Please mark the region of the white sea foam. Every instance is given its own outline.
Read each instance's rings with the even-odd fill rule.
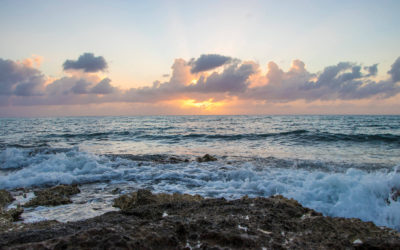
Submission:
[[[22,167],[30,163],[28,162],[32,160],[27,157],[27,153],[26,151],[14,148],[6,148],[6,149],[0,152],[0,169],[13,169]]]
[[[388,226],[400,230],[400,201],[392,201],[391,194],[393,189],[400,190],[400,174],[397,170],[369,172],[351,168],[344,172],[326,172],[314,169],[310,170],[303,168],[284,168],[265,166],[256,166],[250,163],[239,163],[230,165],[222,162],[201,163],[159,164],[144,162],[142,166],[136,162],[119,158],[112,160],[107,157],[81,152],[77,148],[70,151],[53,154],[38,154],[24,159],[26,167],[5,171],[0,176],[0,188],[13,188],[46,185],[111,181],[106,186],[120,186],[122,190],[126,188],[150,188],[157,192],[175,192],[197,194],[209,197],[224,197],[229,199],[238,198],[244,195],[255,196],[267,196],[279,194],[298,200],[302,205],[309,207],[330,216],[356,217],[366,221],[372,221],[379,225]],[[6,153],[2,152],[1,159],[8,169],[15,165],[13,156],[24,154],[23,149],[15,149]],[[43,210],[38,209],[35,214],[39,217],[43,215]],[[110,195],[105,191],[103,195]]]

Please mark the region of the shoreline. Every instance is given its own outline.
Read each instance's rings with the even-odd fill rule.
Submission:
[[[368,248],[387,249],[400,248],[400,233],[393,229],[375,226],[372,222],[364,222],[358,219],[350,219],[324,216],[316,211],[302,206],[295,199],[288,199],[280,195],[272,196],[268,198],[249,198],[245,196],[240,199],[228,200],[221,198],[207,199],[199,196],[172,194],[153,194],[147,190],[139,190],[133,193],[122,195],[114,201],[114,206],[118,206],[122,210],[108,213],[92,218],[79,221],[64,223],[53,221],[45,221],[31,224],[19,223],[13,223],[13,231],[0,231],[0,248],[20,249],[33,248],[46,248],[50,249],[64,247],[68,249],[79,248],[93,248],[98,247],[131,249],[135,248],[156,249],[160,247],[170,249],[183,249],[240,248],[262,249],[291,248],[346,248],[361,249]]]

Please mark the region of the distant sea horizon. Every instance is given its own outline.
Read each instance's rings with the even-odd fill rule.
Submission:
[[[201,117],[212,116],[400,116],[400,113],[394,113],[372,114],[353,113],[345,114],[335,113],[331,113],[323,114],[325,113],[310,114],[306,113],[302,114],[295,114],[289,113],[291,114],[137,114],[129,115],[131,114],[111,115],[34,115],[30,116],[14,115],[0,115],[0,119],[3,118],[57,118],[64,117],[68,118],[81,117],[141,117],[150,116],[148,117],[157,116],[197,116]]]

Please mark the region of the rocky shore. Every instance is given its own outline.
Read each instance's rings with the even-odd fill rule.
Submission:
[[[198,195],[194,196],[183,194],[153,194],[147,190],[139,190],[130,194],[123,195],[114,200],[114,206],[119,207],[120,211],[107,213],[97,217],[81,221],[65,223],[50,221],[28,224],[17,222],[19,214],[10,215],[2,208],[13,199],[6,191],[2,191],[0,199],[1,205],[0,249],[108,249],[112,248],[127,249],[292,249],[400,249],[400,234],[394,230],[376,226],[370,222],[363,222],[358,219],[335,218],[327,217],[313,210],[303,207],[296,201],[279,195],[267,198],[251,198],[245,197],[236,200],[214,199],[206,199]],[[38,191],[36,200],[32,200],[30,206],[40,205],[42,201],[48,205],[64,204],[70,201],[68,197],[80,191],[77,187],[64,186]],[[59,202],[51,202],[53,193],[57,196]]]

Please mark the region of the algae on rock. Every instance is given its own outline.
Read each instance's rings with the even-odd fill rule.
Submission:
[[[4,206],[5,206],[13,201],[14,199],[10,193],[6,190],[1,189],[0,192],[0,210],[4,208]]]
[[[197,162],[201,162],[217,161],[217,158],[208,154],[206,154],[202,157],[198,157],[196,158]]]
[[[34,191],[36,197],[31,200],[25,204],[24,203],[24,207],[49,206],[55,206],[72,203],[72,202],[69,197],[75,194],[80,193],[80,191],[77,185],[59,185],[57,186],[41,190]]]
[[[204,200],[200,195],[178,194],[179,193],[167,194],[163,193],[157,194],[152,194],[151,191],[144,189],[139,189],[138,191],[130,194],[126,194],[114,199],[114,203],[113,206],[121,209],[122,210],[128,210],[137,206],[143,205],[154,204],[176,203],[179,202],[194,202]]]
[[[12,224],[12,222],[18,221],[20,219],[20,215],[23,213],[23,209],[19,207],[14,209],[5,210],[5,206],[15,200],[11,194],[11,193],[6,190],[0,190],[0,231],[10,228]]]

